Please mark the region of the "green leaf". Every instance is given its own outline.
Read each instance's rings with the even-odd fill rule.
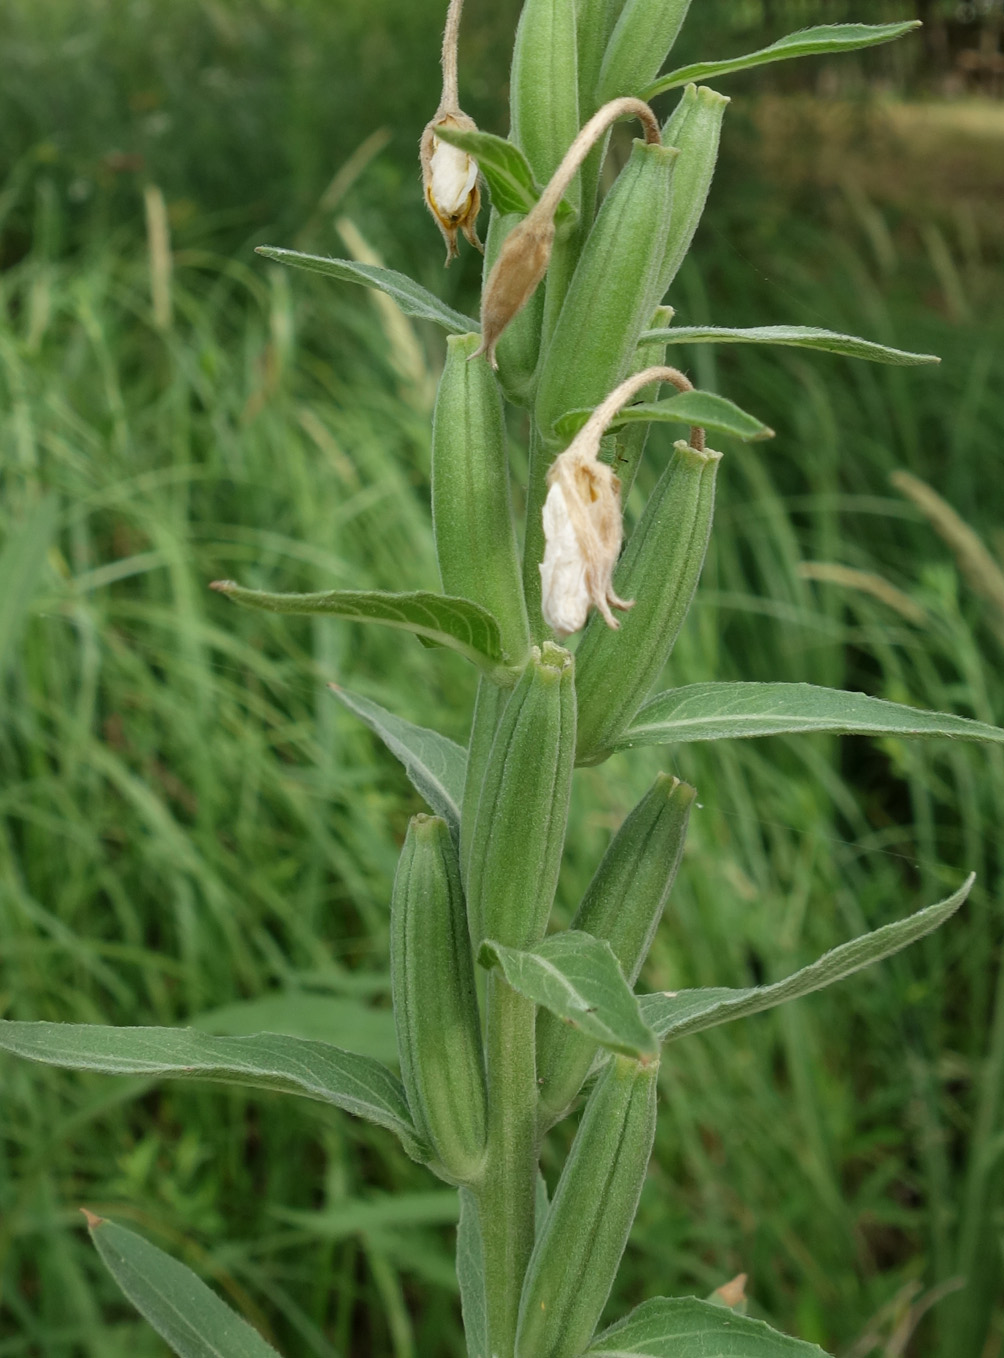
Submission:
[[[595,1338],[583,1358],[622,1358],[627,1355],[646,1355],[650,1358],[827,1358],[823,1350],[812,1344],[794,1339],[774,1330],[763,1321],[748,1318],[696,1298],[654,1298],[640,1305],[623,1320],[615,1324]]]
[[[812,732],[919,737],[943,737],[1004,744],[1004,729],[966,718],[922,710],[862,694],[798,683],[723,682],[693,684],[656,695],[642,706],[623,735],[613,745],[614,750],[643,746]]]
[[[972,873],[959,889],[945,900],[835,948],[808,966],[773,984],[743,989],[713,988],[640,996],[640,1008],[645,1020],[663,1040],[675,1040],[686,1035],[757,1013],[831,985],[847,976],[899,951],[937,928],[956,912],[968,896],[976,876]]]
[[[813,349],[876,362],[900,366],[941,363],[940,357],[899,350],[860,338],[813,327],[793,326],[769,326],[746,328],[712,327],[693,326],[655,329],[643,333],[640,342],[656,341],[666,343],[764,343]]]
[[[457,1236],[456,1269],[460,1290],[465,1341],[469,1358],[490,1358],[483,1241],[477,1200],[468,1189],[462,1187],[459,1191],[460,1212]]]
[[[479,961],[486,969],[496,964],[514,990],[544,1007],[609,1050],[643,1060],[658,1055],[658,1042],[640,1015],[638,1000],[628,985],[609,944],[583,932],[570,930],[549,936],[532,951],[516,950],[487,939],[480,948]]]
[[[394,300],[404,314],[436,323],[452,334],[463,334],[480,329],[478,321],[453,310],[408,276],[394,270],[349,260],[328,258],[277,247],[261,246],[256,248],[256,253],[275,261],[344,281],[358,284],[384,292]]]
[[[99,1255],[127,1298],[180,1358],[277,1358],[277,1353],[246,1320],[224,1303],[194,1272],[131,1230],[87,1213],[88,1228]]]
[[[697,426],[734,436],[744,441],[764,440],[774,436],[773,430],[726,398],[710,392],[693,390],[659,402],[642,402],[622,408],[607,427],[611,429],[624,425],[660,422]],[[586,409],[578,409],[566,413],[555,422],[555,432],[563,439],[573,437],[586,422],[593,411]]]
[[[334,696],[368,726],[403,765],[411,782],[436,813],[446,819],[455,840],[459,837],[460,813],[466,774],[467,755],[463,748],[438,732],[415,725],[391,713],[374,702],[331,683],[329,687]]]
[[[322,1042],[265,1033],[247,1037],[216,1036],[189,1029],[146,1027],[135,1028],[38,1022],[0,1021],[0,1049],[48,1065],[113,1074],[214,1081],[299,1095],[340,1108],[395,1132],[410,1156],[423,1162],[427,1157],[414,1128],[401,1083],[387,1068],[374,1060]]]
[[[528,162],[520,149],[509,141],[490,133],[443,125],[434,129],[436,137],[466,152],[475,158],[490,187],[493,208],[501,214],[512,213],[527,214],[541,195]]]
[[[376,622],[413,633],[456,651],[503,681],[508,678],[498,622],[486,609],[469,600],[420,591],[401,593],[374,591],[329,591],[313,593],[273,593],[243,588],[233,581],[215,581],[210,587],[242,606],[264,611],[287,614],[328,615],[348,620]]]
[[[648,102],[657,95],[692,82],[699,82],[773,62],[808,56],[844,53],[892,41],[921,26],[920,20],[874,25],[850,23],[811,27],[786,36],[769,46],[742,56],[713,62],[699,62],[675,70],[659,78],[642,91],[640,97]]]

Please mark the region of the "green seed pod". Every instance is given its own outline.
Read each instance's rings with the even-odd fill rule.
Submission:
[[[614,452],[612,465],[621,483],[621,503],[626,504],[649,436],[650,424],[629,424],[614,435]],[[665,361],[666,344],[659,341],[639,342],[629,375],[653,366],[663,365]],[[670,325],[674,312],[673,307],[657,306],[649,323],[649,329],[665,328]],[[639,403],[657,400],[660,384],[656,382],[641,389],[633,399]]]
[[[543,288],[537,288],[529,300],[507,325],[496,343],[497,377],[508,400],[527,409],[532,405],[540,341],[545,293]],[[515,213],[502,215],[492,212],[487,236],[483,279],[487,281],[505,239],[523,218]]]
[[[634,1219],[654,1140],[658,1062],[645,1067],[626,1057],[613,1057],[587,1104],[542,1231],[534,1247],[521,1295],[515,1358],[575,1358],[586,1349],[607,1301]]]
[[[570,0],[525,0],[517,28],[510,81],[511,138],[524,152],[539,184],[547,184],[579,130],[578,90],[575,5]],[[577,206],[577,189],[573,186],[566,195],[573,206]]]
[[[597,94],[599,103],[624,95],[638,95],[654,80],[674,44],[690,5],[690,0],[626,0],[605,52],[599,78]]]
[[[695,450],[681,440],[674,445],[674,453],[627,545],[614,576],[614,590],[624,598],[634,600],[634,607],[622,617],[620,630],[613,631],[596,615],[586,627],[576,658],[579,732],[578,763],[601,762],[615,739],[625,730],[665,666],[692,600],[703,564],[713,516],[717,467],[721,453]]]
[[[585,122],[600,105],[597,95],[599,75],[604,55],[624,0],[576,0],[576,29],[578,50],[579,112],[581,121]]]
[[[473,828],[484,776],[499,720],[511,694],[486,677],[482,677],[478,686],[470,734],[461,814],[460,857],[462,880],[466,891]]]
[[[663,130],[663,144],[678,147],[680,155],[674,182],[674,192],[666,243],[666,250],[660,272],[660,298],[665,295],[689,250],[706,204],[717,160],[722,122],[729,99],[706,86],[698,88],[690,84]]]
[[[486,936],[517,949],[530,946],[544,936],[556,886],[564,838],[575,746],[575,698],[572,656],[560,647],[546,642],[540,651],[532,647],[531,658],[501,715],[485,770],[472,832],[468,871],[468,916],[474,950]]]
[[[634,984],[661,918],[681,859],[695,789],[673,777],[660,773],[650,790],[632,810],[609,845],[584,896],[571,927],[609,942],[628,982]],[[548,1126],[565,1112],[578,1093],[597,1053],[596,1043],[542,1008],[537,1017],[537,1065],[542,1122]]]
[[[467,598],[487,608],[500,623],[503,647],[516,665],[527,655],[529,635],[510,496],[503,403],[492,370],[484,357],[471,358],[480,343],[479,334],[449,336],[446,362],[437,393],[432,434],[432,501],[434,534],[442,581],[445,593]]]
[[[630,159],[606,197],[580,256],[541,366],[535,411],[537,422],[544,438],[552,438],[554,422],[569,409],[595,406],[627,374],[641,333],[659,300],[659,272],[665,253],[665,238],[670,213],[675,149],[634,141]]]
[[[391,913],[391,981],[402,1077],[416,1124],[433,1148],[446,1174],[458,1183],[471,1183],[481,1174],[486,1144],[486,1101],[484,1065],[474,976],[458,864],[445,820],[421,814],[412,818],[395,877]]]

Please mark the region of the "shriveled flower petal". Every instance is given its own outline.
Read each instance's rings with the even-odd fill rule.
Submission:
[[[542,590],[541,608],[544,619],[560,640],[580,630],[585,624],[590,602],[586,581],[586,567],[561,485],[556,483],[550,487],[543,509],[543,522],[546,544],[544,559],[540,567]]]
[[[428,192],[430,203],[437,217],[447,225],[457,225],[469,210],[471,193],[477,181],[478,163],[464,151],[438,139],[433,134],[433,149],[430,168],[431,172]]]

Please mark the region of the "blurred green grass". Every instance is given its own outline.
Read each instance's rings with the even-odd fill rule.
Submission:
[[[144,4],[94,0],[85,7],[9,5],[0,21],[12,67],[0,101],[0,679],[0,989],[5,1017],[283,1027],[387,1055],[386,910],[398,843],[417,801],[400,772],[323,690],[330,677],[463,741],[474,681],[456,658],[340,623],[243,615],[204,588],[223,574],[274,587],[436,587],[428,520],[428,395],[442,356],[438,334],[388,331],[369,297],[262,265],[248,248],[262,240],[344,251],[320,199],[340,163],[379,125],[395,136],[338,203],[396,267],[409,267],[453,304],[474,309],[475,261],[442,275],[438,242],[418,203],[410,147],[433,105],[438,12],[424,5]],[[988,1358],[999,1344],[1004,1007],[999,840],[1004,763],[986,750],[814,737],[634,754],[579,773],[559,907],[570,914],[610,833],[659,766],[696,782],[701,796],[684,870],[645,979],[654,989],[767,980],[980,872],[966,916],[910,953],[829,993],[667,1050],[658,1151],[611,1315],[652,1292],[704,1292],[747,1269],[756,1311],[842,1354]],[[1001,722],[1004,618],[889,473],[905,467],[934,486],[1000,552],[1004,407],[1000,392],[1002,235],[989,218],[931,190],[925,215],[874,180],[802,168],[778,152],[751,99],[737,99],[709,215],[673,300],[687,322],[823,324],[946,356],[939,372],[907,373],[773,351],[695,349],[683,355],[698,384],[723,390],[780,431],[768,448],[727,447],[716,532],[696,607],[670,665],[671,682],[718,678],[813,680]],[[76,1224],[80,1204],[132,1221],[210,1277],[290,1354],[461,1353],[448,1202],[380,1133],[300,1104],[62,1074],[6,1061],[0,1157],[0,1356],[155,1355],[164,1351],[115,1294]],[[472,111],[501,130],[504,75],[493,59],[516,5],[471,32]],[[162,192],[173,240],[169,312],[154,306],[143,188]],[[903,598],[805,577],[802,562],[834,563],[879,576]],[[654,433],[632,513],[669,445]]]

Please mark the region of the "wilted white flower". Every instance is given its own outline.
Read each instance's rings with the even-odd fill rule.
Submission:
[[[457,235],[460,231],[479,250],[483,249],[477,235],[476,222],[481,203],[478,163],[469,153],[453,146],[436,135],[437,131],[445,126],[466,130],[476,130],[473,120],[457,110],[445,114],[441,113],[427,125],[422,138],[420,152],[425,198],[447,245],[447,265],[457,254]]]

